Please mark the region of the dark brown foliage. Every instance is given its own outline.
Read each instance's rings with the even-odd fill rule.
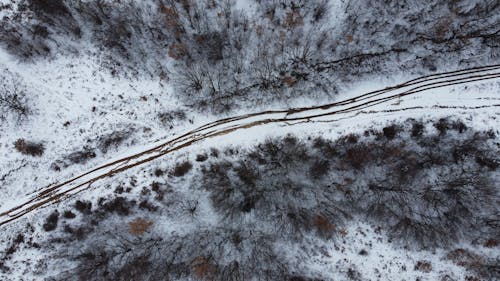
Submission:
[[[43,144],[34,142],[27,141],[23,139],[18,139],[14,144],[16,150],[25,155],[36,156],[40,156],[43,154],[44,150],[45,149]]]
[[[59,217],[59,212],[56,210],[47,217],[44,224],[43,225],[43,229],[46,231],[52,231],[56,229],[58,223]]]
[[[87,215],[91,213],[92,203],[88,201],[83,201],[77,200],[75,203],[75,209],[76,209],[80,212]]]
[[[63,0],[29,0],[29,5],[31,10],[37,13],[43,12],[44,13],[50,15],[70,15],[70,13],[68,9],[64,3]]]
[[[411,135],[412,137],[417,138],[422,136],[424,132],[424,125],[420,122],[415,122],[412,124]]]
[[[104,153],[108,152],[111,148],[116,148],[121,144],[127,139],[129,138],[131,134],[131,130],[127,130],[123,131],[116,131],[110,134],[99,137],[98,142],[98,146],[100,150]]]
[[[394,139],[394,138],[400,129],[395,125],[394,124],[383,128],[383,133],[386,138],[390,140]]]
[[[205,154],[199,154],[197,155],[195,160],[198,162],[203,162],[207,160],[208,158],[209,157]]]
[[[121,216],[128,216],[131,212],[131,208],[137,204],[135,203],[137,202],[128,200],[124,197],[119,196],[110,200],[107,200],[103,198],[100,199],[98,203],[99,207],[98,211],[104,215],[104,214],[109,213],[115,213]]]
[[[178,163],[175,167],[172,173],[174,177],[181,177],[185,175],[191,170],[193,166],[192,165],[189,161],[183,161],[185,162]]]
[[[63,217],[67,219],[72,219],[76,217],[76,215],[72,212],[68,210],[63,213]]]
[[[440,135],[445,135],[448,129],[449,125],[448,119],[444,118],[443,118],[441,119],[440,119],[432,125],[434,125],[434,126],[438,131]]]
[[[82,280],[93,280],[100,276],[115,280],[128,276],[137,280],[186,279],[193,278],[213,280],[317,280],[298,271],[276,252],[276,243],[301,243],[306,236],[326,240],[347,235],[345,226],[353,217],[362,218],[379,226],[378,231],[384,230],[392,241],[411,247],[424,248],[444,247],[460,240],[485,242],[484,237],[496,237],[497,196],[491,170],[476,161],[476,157],[498,159],[498,149],[489,142],[489,133],[466,129],[447,134],[418,132],[414,138],[412,124],[423,124],[412,119],[409,124],[394,124],[397,132],[393,137],[379,133],[353,141],[346,137],[337,140],[315,139],[310,142],[290,136],[279,139],[270,139],[250,149],[227,149],[216,158],[201,164],[201,176],[194,175],[190,192],[208,194],[212,209],[218,214],[220,226],[204,226],[182,235],[172,232],[158,234],[146,231],[152,226],[150,222],[138,222],[136,231],[125,224],[123,232],[103,233],[81,243],[84,247],[74,258],[78,265],[76,276]],[[123,197],[101,199],[98,208],[85,220],[96,229],[113,213],[123,216],[134,214],[152,218],[153,212],[164,213],[168,216],[182,216],[183,221],[197,221],[205,208],[198,198],[191,198],[166,184],[154,181],[150,187],[145,185],[139,204]],[[499,275],[495,260],[482,258],[477,262],[455,257],[456,262],[462,264],[475,275],[492,281]],[[426,273],[433,269],[428,261],[418,261],[413,269]],[[352,267],[345,274],[349,280],[364,280],[356,269]],[[161,200],[151,204],[148,200],[153,196]],[[368,255],[368,250],[361,250],[358,255]],[[436,179],[432,182],[428,181],[429,174]],[[131,269],[130,266],[140,266],[141,270]],[[76,226],[70,236],[76,236]]]
[[[429,261],[421,260],[422,261],[417,261],[417,263],[415,265],[414,269],[418,271],[422,271],[423,272],[428,273],[432,271],[432,265]]]

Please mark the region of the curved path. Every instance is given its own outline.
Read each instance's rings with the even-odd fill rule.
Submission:
[[[500,79],[500,65],[485,66],[430,75],[425,76],[379,90],[370,92],[351,98],[337,102],[318,106],[259,112],[219,120],[209,123],[141,152],[111,162],[98,167],[60,183],[45,187],[40,191],[33,194],[16,207],[6,210],[0,210],[0,226],[13,221],[37,209],[69,197],[86,189],[93,183],[129,169],[151,161],[205,139],[227,134],[237,130],[258,126],[270,123],[286,123],[290,124],[299,122],[319,120],[323,117],[348,113],[360,113],[373,106],[433,89],[486,80]]]

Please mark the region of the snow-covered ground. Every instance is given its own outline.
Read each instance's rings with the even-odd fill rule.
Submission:
[[[237,120],[200,131],[173,144],[161,146],[183,134],[224,118],[271,110],[276,111],[314,106],[347,100],[372,91],[378,90],[416,78],[420,70],[391,76],[372,74],[348,84],[342,84],[337,95],[333,97],[308,95],[257,105],[250,103],[228,113],[220,114],[201,112],[186,105],[179,97],[172,82],[167,79],[140,74],[132,77],[114,75],[103,66],[99,48],[88,45],[77,55],[73,54],[45,59],[21,60],[0,46],[0,70],[14,80],[26,93],[31,114],[24,118],[9,115],[0,125],[0,214],[34,198],[42,191],[106,164],[160,146],[151,153],[92,172],[56,190],[69,195],[28,213],[18,219],[1,226],[0,253],[5,255],[17,234],[22,233],[34,241],[44,241],[47,235],[42,226],[46,217],[55,209],[66,209],[78,199],[95,202],[100,198],[112,195],[121,183],[133,180],[142,183],[151,183],[154,169],[167,169],[184,160],[195,162],[197,155],[209,152],[211,148],[241,147],[249,148],[272,137],[281,137],[291,133],[304,139],[319,136],[329,139],[335,139],[352,133],[360,135],[370,128],[382,128],[390,122],[404,121],[410,118],[432,120],[453,116],[460,119],[469,127],[482,131],[492,130],[500,135],[500,81],[498,69],[491,69],[479,74],[490,73],[492,79],[428,89],[424,91],[376,103],[376,99],[398,94],[419,85],[408,86],[362,100],[354,100],[348,104],[296,112],[268,113]],[[386,233],[361,221],[355,221],[346,227],[341,237],[329,242],[293,243],[282,245],[284,256],[316,274],[334,280],[463,280],[470,273],[447,258],[445,249],[427,250],[408,249],[388,242]],[[25,245],[19,247],[4,265],[9,267],[9,271],[0,271],[0,280],[42,280],[68,269],[68,265],[61,265],[51,258],[59,250],[56,246],[49,250]],[[30,156],[19,153],[13,144],[19,139],[43,144],[44,151],[42,156]],[[161,157],[86,185],[79,185],[113,170],[156,155]],[[499,258],[498,246],[490,248],[464,243],[456,248],[468,248],[492,259]],[[236,8],[252,14],[256,11],[256,2],[239,0],[235,2]],[[182,224],[180,219],[166,222],[161,227],[182,232]],[[164,153],[169,149],[189,142],[202,134],[213,135],[171,152]],[[5,222],[10,216],[27,209],[40,201],[34,201],[22,208],[2,215],[0,222]],[[429,271],[415,268],[418,262],[429,262],[433,268]],[[334,9],[339,11],[345,8],[343,1],[330,1]],[[343,13],[333,13],[332,21],[340,22],[347,16]],[[12,16],[11,9],[0,9],[0,18]],[[341,111],[371,101],[370,107]],[[208,211],[201,219],[208,223],[215,218]],[[249,126],[268,119],[290,119]],[[0,4],[16,5],[17,1],[1,0]],[[206,198],[203,210],[210,210],[210,204]],[[177,185],[189,185],[192,179],[187,179]],[[132,195],[140,196],[140,190],[133,190]],[[91,156],[78,156],[81,151]],[[452,60],[449,65],[457,65]],[[440,65],[441,70],[448,65]]]
[[[90,63],[69,67],[79,74],[72,79],[65,80],[69,75],[50,77],[51,70],[60,66],[58,60],[53,66],[31,72],[22,70],[22,64],[17,65],[8,60],[9,69],[19,72],[30,87],[41,90],[36,94],[37,104],[43,104],[31,118],[21,125],[26,129],[16,135],[14,122],[5,127],[6,134],[2,135],[2,171],[16,170],[3,180],[2,212],[33,196],[34,192],[54,183],[63,181],[93,168],[156,146],[219,117],[193,114],[190,118],[194,122],[185,122],[172,129],[162,127],[151,116],[167,108],[174,110],[177,103],[141,101],[141,96],[169,95],[168,85],[162,86],[161,81],[122,81],[108,77],[104,78],[95,71],[88,70]],[[298,121],[266,124],[237,130],[227,134],[199,141],[186,148],[164,156],[160,159],[96,182],[89,188],[85,185],[76,198],[96,199],[115,190],[116,182],[125,181],[133,175],[141,181],[147,181],[149,176],[144,172],[158,166],[171,166],[179,159],[194,159],[197,154],[205,152],[211,147],[240,146],[247,147],[271,137],[277,137],[292,133],[299,136],[321,136],[334,139],[349,133],[361,133],[370,127],[383,127],[389,121],[412,118],[437,119],[450,116],[461,116],[468,126],[483,130],[499,128],[500,83],[498,79],[428,90],[417,94],[392,100],[356,111],[312,119],[306,123]],[[448,261],[443,260],[443,252],[414,251],[398,249],[384,242],[384,234],[374,234],[372,227],[360,223],[350,226],[345,237],[333,244],[326,244],[322,254],[306,262],[304,266],[317,265],[319,271],[347,272],[351,269],[365,276],[374,276],[373,280],[411,280],[418,276],[423,280],[434,280],[447,274],[451,276],[464,276],[464,269]],[[121,124],[126,128],[135,127],[130,140],[107,153],[98,153],[95,158],[84,164],[75,164],[57,172],[50,169],[52,162],[86,145],[89,139],[95,139],[95,135],[119,129]],[[46,149],[42,161],[15,153],[12,143],[18,138],[24,138],[44,142]],[[65,199],[46,210],[37,210],[15,222],[2,226],[10,232],[28,222],[41,226],[42,219],[54,207],[59,208],[73,200]],[[398,82],[403,82],[414,77],[407,77],[401,80],[367,81],[348,90],[341,96],[346,99]],[[269,114],[253,118],[253,122],[269,118],[292,118],[302,115],[313,115],[339,109],[335,107],[327,110],[318,109],[306,114]],[[26,249],[26,253],[15,257],[13,264],[30,268],[33,264],[25,262],[29,259],[38,260],[40,253],[32,249]],[[117,93],[121,93],[128,102],[149,105],[136,107],[133,111],[123,112],[116,103],[122,102]],[[430,261],[434,269],[431,273],[420,272],[413,269],[415,263],[421,260]],[[93,117],[92,106],[99,106],[101,112],[108,112],[100,118]],[[232,125],[224,124],[223,129],[247,123],[251,120],[237,121]],[[48,100],[54,95],[42,93],[59,93],[62,99]],[[36,230],[33,237],[43,237],[44,233]],[[365,256],[358,254],[364,247],[369,254]],[[291,258],[300,258],[301,249]],[[67,128],[62,125],[67,121],[72,122]],[[89,85],[88,89],[80,89],[81,85]],[[302,100],[296,104],[308,104]],[[89,179],[98,174],[90,174]],[[54,108],[50,103],[59,105]],[[47,120],[43,124],[38,120]],[[152,129],[144,133],[145,128]],[[51,107],[50,111],[42,110]]]

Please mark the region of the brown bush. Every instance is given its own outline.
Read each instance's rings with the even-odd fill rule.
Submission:
[[[282,78],[283,83],[285,83],[288,87],[292,87],[296,84],[297,80],[291,76],[288,75]]]
[[[171,44],[168,48],[168,55],[172,58],[176,60],[182,60],[188,53],[188,51],[186,45],[182,43],[173,43],[175,44]]]
[[[136,236],[141,236],[153,226],[153,221],[149,220],[145,218],[136,218],[136,219],[130,222],[129,223],[129,233]]]
[[[207,154],[198,154],[196,157],[196,161],[199,162],[203,162],[207,160],[208,158]]]
[[[315,179],[319,179],[326,175],[329,171],[330,167],[330,164],[328,160],[316,160],[311,166],[309,172],[312,178]]]
[[[383,133],[386,138],[390,140],[394,139],[394,138],[397,134],[399,130],[399,128],[395,125],[394,124],[383,128]]]
[[[320,233],[324,233],[325,234],[333,232],[336,228],[334,224],[330,223],[330,222],[325,216],[321,215],[317,215],[314,219],[313,223],[314,225]]]
[[[18,139],[14,144],[16,150],[23,154],[27,155],[36,156],[40,156],[44,153],[44,148],[43,144],[39,143],[32,142],[26,141],[23,139]]]
[[[484,247],[491,248],[498,247],[500,245],[500,241],[497,239],[496,239],[490,238],[492,239],[489,239],[484,243]]]
[[[36,13],[40,13],[41,12],[45,13],[49,15],[71,15],[71,14],[66,6],[62,0],[30,0],[29,2],[29,6],[32,11]]]
[[[432,271],[432,266],[430,262],[429,261],[421,260],[422,261],[417,261],[416,265],[415,265],[414,269],[423,272],[428,273]]]
[[[186,175],[192,168],[192,164],[188,161],[184,161],[184,162],[177,164],[173,171],[173,175],[176,177],[180,177]]]
[[[304,24],[302,15],[297,11],[293,12],[288,12],[286,15],[284,22],[284,26],[288,28],[291,28],[301,26]]]
[[[215,279],[216,271],[216,267],[208,262],[208,261],[205,257],[199,256],[200,257],[196,257],[193,261],[193,270],[195,277],[204,280],[213,280]]]
[[[76,217],[76,215],[72,212],[68,210],[67,210],[63,213],[63,217],[67,219],[72,219]]]
[[[107,153],[111,148],[115,148],[117,147],[130,137],[131,133],[131,130],[126,130],[122,131],[116,131],[112,133],[105,135],[100,136],[98,139],[98,146],[100,150],[104,153]]]
[[[424,132],[425,127],[424,126],[421,122],[416,122],[412,124],[411,132],[411,136],[417,138],[422,136]]]
[[[59,217],[59,213],[56,209],[54,212],[49,215],[46,219],[45,223],[43,225],[43,229],[46,231],[52,231],[56,229],[58,223]]]
[[[446,258],[450,260],[454,263],[460,266],[468,267],[473,264],[478,264],[483,263],[483,259],[478,255],[467,250],[460,248],[452,251],[447,254]]]
[[[91,213],[92,203],[88,201],[83,201],[77,200],[74,206],[79,212],[87,215]]]

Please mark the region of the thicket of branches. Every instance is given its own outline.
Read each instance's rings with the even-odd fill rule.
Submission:
[[[410,71],[422,67],[427,70],[436,71],[440,66],[449,68],[450,64],[459,65],[469,65],[486,64],[490,61],[498,61],[500,57],[500,30],[498,26],[500,7],[495,0],[479,1],[472,0],[444,1],[427,0],[415,2],[410,0],[396,1],[374,1],[352,0],[347,2],[346,8],[347,13],[339,38],[348,44],[338,44],[337,53],[340,57],[352,57],[356,60],[362,62],[362,65],[352,70],[351,74],[358,75],[375,71],[379,72],[389,72],[398,69]],[[484,54],[484,57],[468,56],[471,48],[476,52]],[[333,70],[337,70],[343,64],[325,65]],[[397,67],[393,64],[397,60]],[[360,57],[359,54],[368,54]]]
[[[300,234],[302,230],[331,234],[351,216],[359,215],[385,227],[394,239],[408,245],[416,245],[427,248],[448,245],[462,239],[470,240],[492,238],[499,232],[495,226],[489,226],[488,222],[498,211],[498,190],[496,184],[497,169],[500,164],[498,149],[489,142],[496,136],[491,132],[475,132],[465,129],[462,122],[450,123],[444,119],[436,123],[437,134],[419,134],[418,129],[421,124],[416,122],[410,132],[404,132],[402,128],[395,125],[389,126],[371,136],[372,140],[360,140],[358,136],[352,135],[337,141],[315,139],[311,145],[290,137],[279,140],[271,140],[258,146],[241,160],[214,163],[204,170],[204,186],[211,194],[211,199],[216,210],[227,219],[234,219],[235,224],[249,216],[260,222],[264,221],[276,228],[279,235]],[[405,137],[396,137],[403,133]]]
[[[79,219],[74,222],[74,215],[61,218],[59,231],[52,243],[62,243],[65,249],[64,256],[76,264],[75,269],[60,276],[66,280],[148,280],[189,278],[201,280],[314,280],[323,276],[301,271],[285,255],[287,244],[306,244],[313,240],[335,241],[351,218],[361,219],[381,228],[397,244],[420,249],[448,248],[461,241],[483,244],[492,242],[500,233],[496,218],[499,212],[498,168],[500,164],[497,134],[492,131],[475,131],[459,121],[443,119],[430,123],[413,120],[387,126],[382,131],[368,130],[362,135],[352,134],[336,140],[320,138],[304,140],[291,136],[266,141],[246,151],[231,148],[225,151],[212,152],[209,159],[200,156],[201,173],[191,174],[189,188],[163,183],[160,178],[186,178],[188,173],[175,175],[175,170],[189,162],[180,163],[168,173],[158,169],[153,173],[159,180],[144,188],[139,198],[129,199],[122,195],[112,199],[101,199],[95,206],[81,202],[75,206]],[[499,277],[494,266],[477,262],[469,268],[482,276]],[[131,230],[123,221],[132,216],[149,218],[135,221],[144,222]],[[164,220],[183,224],[174,231],[163,228]],[[118,187],[117,193],[126,194],[130,188]],[[206,214],[215,218],[206,222]],[[133,179],[129,185],[137,186]]]
[[[9,116],[18,119],[25,117],[29,114],[29,109],[28,102],[27,91],[21,79],[5,69],[3,69],[0,78],[0,121],[5,121]]]
[[[171,17],[170,27],[178,34],[175,44],[169,46],[169,55],[177,60],[174,71],[174,82],[188,100],[202,106],[222,111],[232,108],[239,101],[250,99],[257,102],[274,98],[282,99],[298,95],[297,91],[321,94],[334,94],[334,77],[310,67],[331,57],[334,46],[333,31],[329,23],[329,7],[327,1],[257,1],[256,14],[248,14],[243,11],[235,10],[230,1],[186,1],[179,3],[172,1],[166,1],[163,10]]]
[[[230,109],[243,100],[261,101],[279,98],[283,99],[298,94],[298,90],[324,95],[334,93],[333,77],[310,67],[331,56],[333,47],[332,29],[328,26],[329,1],[256,1],[257,10],[255,15],[236,9],[233,1],[184,0],[140,1],[111,2],[107,1],[24,0],[13,18],[4,18],[0,30],[0,42],[12,53],[25,59],[41,56],[52,56],[61,53],[77,54],[86,40],[101,50],[102,63],[116,75],[144,74],[172,80],[183,100],[202,109],[209,109],[219,112]],[[172,60],[173,68],[166,68]]]
[[[63,54],[76,54],[90,45],[98,49],[102,65],[116,75],[136,76],[146,75],[172,81],[180,98],[187,104],[217,112],[226,111],[246,102],[257,104],[274,99],[285,100],[290,97],[335,95],[337,88],[345,82],[363,75],[389,73],[402,70],[418,72],[435,71],[440,64],[447,65],[453,60],[458,65],[488,63],[499,59],[499,31],[497,25],[500,6],[494,1],[407,1],[367,1],[351,0],[346,2],[342,11],[334,11],[327,0],[314,1],[294,0],[252,1],[255,8],[251,11],[236,10],[235,1],[227,0],[216,1],[208,0],[116,1],[23,0],[14,15],[4,18],[0,26],[0,43],[12,53],[25,59]],[[333,20],[332,15],[339,15],[341,22]]]

